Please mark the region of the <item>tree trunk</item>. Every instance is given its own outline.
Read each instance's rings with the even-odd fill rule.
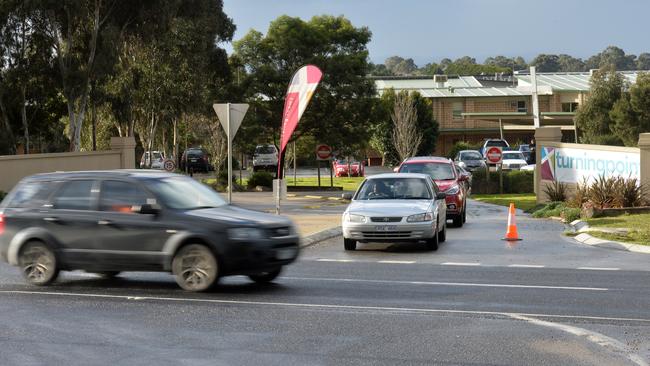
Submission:
[[[96,129],[97,125],[96,114],[96,106],[94,96],[91,99],[91,104],[92,112],[91,116],[92,122],[92,150],[95,151],[97,150],[96,137]]]
[[[0,93],[0,119],[2,119],[5,130],[8,136],[10,146],[11,146],[12,153],[16,153],[15,137],[12,130],[7,113],[4,103],[2,99],[2,95]]]
[[[21,87],[21,119],[23,127],[24,133],[24,154],[30,154],[30,148],[29,131],[26,112],[26,86],[24,83]]]

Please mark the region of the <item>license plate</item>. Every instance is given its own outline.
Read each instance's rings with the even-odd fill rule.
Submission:
[[[395,231],[397,228],[397,226],[393,225],[378,225],[380,226],[375,226],[375,230],[378,231]]]
[[[195,162],[198,160],[196,159],[190,159],[190,162]]]
[[[295,257],[296,249],[292,248],[287,248],[289,249],[280,249],[276,251],[276,258],[280,260],[290,259],[294,257]]]

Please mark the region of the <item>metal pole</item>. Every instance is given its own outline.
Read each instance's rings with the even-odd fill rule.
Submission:
[[[502,120],[503,119],[499,118],[500,135],[500,137],[503,141],[504,138],[503,133],[503,129]]]
[[[330,187],[333,188],[333,164],[332,160],[328,160],[329,164],[330,176]]]
[[[293,164],[294,186],[298,185],[297,184],[297,171],[296,152],[296,143],[294,140],[293,145]]]
[[[320,160],[317,160],[317,167],[318,183],[318,187],[321,187],[321,178],[320,165]]]
[[[499,190],[500,194],[503,194],[503,173],[502,164],[504,163],[500,163],[498,167],[499,171],[499,186],[500,186]]]
[[[227,184],[228,190],[228,203],[231,204],[232,202],[232,149],[231,144],[232,146],[232,140],[230,131],[231,127],[230,116],[230,103],[227,103],[227,112],[226,116],[227,128],[226,134],[227,132],[228,146],[227,144],[228,154],[228,186]]]

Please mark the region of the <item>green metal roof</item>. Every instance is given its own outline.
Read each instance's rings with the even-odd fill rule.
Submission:
[[[591,76],[589,72],[569,72],[565,73],[537,73],[536,75],[538,88],[546,86],[551,88],[556,91],[565,91],[588,92],[590,88],[590,80]],[[518,86],[528,87],[532,86],[530,75],[526,74],[527,75],[516,75],[518,82]],[[635,83],[638,72],[632,71],[627,71],[625,72],[619,72],[631,83]]]

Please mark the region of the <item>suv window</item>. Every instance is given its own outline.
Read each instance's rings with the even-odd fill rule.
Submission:
[[[40,207],[47,203],[47,200],[55,184],[52,182],[34,182],[22,184],[16,190],[7,206],[14,208],[27,208]]]
[[[72,180],[64,183],[63,187],[56,193],[54,198],[53,203],[55,209],[84,210],[91,210],[92,196],[92,189],[94,181],[90,180]]]
[[[104,181],[101,186],[100,205],[100,211],[110,211],[126,213],[132,213],[131,206],[140,206],[147,203],[147,194],[137,185],[129,182],[117,181]]]
[[[268,146],[257,146],[255,150],[255,154],[272,154],[276,153],[276,151],[275,147],[271,145],[266,145]]]
[[[508,145],[505,141],[501,140],[488,140],[485,146],[488,147],[508,147]]]

